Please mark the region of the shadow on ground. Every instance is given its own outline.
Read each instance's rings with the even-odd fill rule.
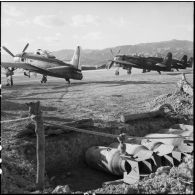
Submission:
[[[90,168],[90,167],[83,163],[83,165],[79,167],[72,170],[71,171],[69,176],[68,177],[65,171],[64,174],[60,173],[58,174],[60,175],[54,175],[56,176],[52,183],[53,187],[55,187],[58,185],[64,185],[64,183],[68,184],[69,185],[71,190],[75,192],[75,191],[79,191],[84,192],[82,191],[93,190],[102,187],[102,185],[104,182],[117,180],[122,178],[118,176],[115,176],[105,172]]]
[[[55,89],[68,88],[72,86],[82,85],[87,84],[105,84],[118,86],[122,85],[139,84],[172,84],[170,82],[164,83],[164,82],[146,81],[131,81],[121,80],[119,81],[113,80],[109,81],[86,81],[74,82],[70,84],[72,85],[65,84],[62,86],[58,86],[60,85],[57,83],[55,84],[51,83],[47,83],[50,85],[45,84],[45,85],[40,86],[40,88],[37,88],[37,85],[39,84],[32,84],[31,82],[30,86],[27,84],[17,84],[11,87],[6,87],[5,85],[6,90],[21,90],[21,88],[27,88],[29,87],[35,89],[43,89],[45,88],[50,89]],[[61,85],[61,83],[59,84]]]
[[[166,73],[166,75],[182,75],[182,73],[180,72],[175,72],[171,73]],[[192,74],[192,72],[187,72],[184,74]]]
[[[17,103],[15,103],[11,101],[3,100],[1,103],[1,111],[5,111],[3,112],[8,111],[28,111],[29,108],[28,107],[25,103],[25,101],[23,104]],[[56,111],[57,109],[57,108],[49,106],[51,107],[49,107],[41,106],[41,109],[44,111]],[[37,100],[37,98],[34,99]]]

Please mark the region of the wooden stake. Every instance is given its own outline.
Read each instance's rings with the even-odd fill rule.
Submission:
[[[35,123],[35,131],[37,139],[36,153],[37,155],[37,172],[36,181],[37,189],[42,191],[44,189],[44,185],[45,163],[45,136],[43,124],[42,114],[40,108],[40,102],[39,101],[35,102],[31,102],[26,104],[29,106],[29,112],[32,117],[32,115],[36,116],[32,119]]]

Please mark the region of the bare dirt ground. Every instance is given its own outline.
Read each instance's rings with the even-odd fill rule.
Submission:
[[[84,76],[83,81],[78,81],[72,80],[72,83],[69,87],[63,79],[53,78],[49,77],[47,84],[40,84],[40,77],[36,78],[31,78],[29,79],[23,76],[15,76],[14,80],[15,84],[13,87],[2,87],[2,111],[10,114],[9,119],[20,115],[26,108],[22,105],[27,102],[40,100],[43,107],[44,115],[47,119],[61,120],[69,118],[73,119],[90,118],[99,119],[106,121],[118,120],[121,113],[128,112],[136,113],[148,110],[145,103],[149,102],[156,97],[160,95],[169,93],[172,91],[176,90],[176,83],[181,77],[181,72],[186,72],[186,77],[189,82],[192,83],[193,77],[192,70],[189,69],[178,72],[166,73],[159,74],[155,72],[141,74],[135,70],[131,76],[127,75],[126,72],[121,70],[118,77],[114,75],[114,70],[109,71],[105,70],[83,72]],[[2,77],[2,85],[6,80]],[[4,115],[2,119],[7,119]],[[17,106],[17,111],[14,106]]]
[[[77,81],[73,80],[70,86],[62,79],[48,77],[48,81],[45,85],[40,83],[41,77],[33,78],[27,78],[20,74],[14,76],[14,87],[7,87],[3,85],[6,83],[4,75],[1,78],[2,88],[1,92],[2,96],[1,107],[1,121],[24,117],[28,115],[28,108],[24,103],[40,100],[42,109],[44,120],[58,124],[69,121],[90,118],[97,122],[99,126],[106,124],[110,124],[111,128],[113,123],[119,123],[120,115],[125,112],[132,113],[139,113],[149,111],[151,107],[150,102],[159,96],[165,94],[174,93],[177,89],[176,83],[181,79],[181,73],[185,72],[187,81],[193,84],[193,69],[181,70],[178,72],[162,72],[162,76],[155,72],[142,74],[140,70],[133,69],[133,74],[130,76],[126,74],[126,71],[120,70],[120,76],[114,76],[114,70],[106,71],[108,70],[89,71],[83,72],[84,77],[82,81]],[[13,192],[17,187],[17,192],[33,191],[35,186],[31,186],[32,189],[25,187],[31,185],[35,180],[34,175],[29,171],[35,167],[35,162],[24,161],[18,157],[12,148],[17,148],[17,144],[26,141],[16,141],[14,137],[17,133],[18,129],[20,129],[29,122],[21,122],[1,125],[2,141],[3,148],[2,155],[3,160],[6,165],[12,160],[17,169],[10,168],[9,172],[18,176],[20,174],[26,174],[24,184],[18,183],[13,181],[15,177],[9,177],[11,183],[16,183],[16,187],[12,189],[7,189],[3,192]],[[89,175],[85,176],[85,171],[78,170],[72,171],[71,177],[62,178],[63,174],[59,175],[53,185],[65,184],[69,183],[75,191],[85,191],[95,189],[101,186],[101,182],[113,179],[114,178],[97,172],[92,170],[88,171]],[[7,183],[3,188],[11,188]],[[25,173],[24,166],[28,170],[28,174]],[[92,175],[96,175],[95,179],[92,179]],[[139,131],[137,135],[143,135]],[[132,127],[132,131],[137,129]],[[97,178],[103,178],[101,181]]]

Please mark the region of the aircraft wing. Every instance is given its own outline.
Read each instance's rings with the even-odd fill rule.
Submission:
[[[42,74],[51,75],[52,73],[50,71],[34,66],[28,63],[19,63],[5,62],[1,62],[1,67],[7,68],[11,67],[12,68],[17,68],[26,70],[39,73]]]
[[[102,65],[97,66],[97,69],[106,69],[106,64],[102,64]]]
[[[134,63],[133,63],[126,61],[118,60],[114,60],[111,62],[120,63],[118,64],[128,65],[133,67],[137,67],[139,66]]]

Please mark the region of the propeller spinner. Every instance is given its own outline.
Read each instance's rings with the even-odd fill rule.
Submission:
[[[13,57],[15,57],[15,55],[8,49],[4,46],[2,48],[10,55]],[[29,43],[27,43],[22,52],[22,56],[24,54],[29,45]]]

